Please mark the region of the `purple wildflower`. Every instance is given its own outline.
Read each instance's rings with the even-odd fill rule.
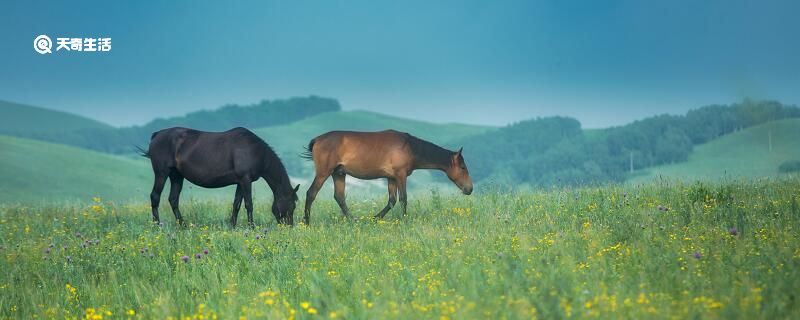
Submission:
[[[208,249],[204,249],[203,252],[204,255],[208,255],[209,254],[209,250]]]
[[[49,254],[51,250],[50,248],[46,248],[45,251],[46,254]]]
[[[72,262],[72,260],[71,256],[66,256],[67,263],[68,262]]]
[[[738,235],[738,231],[736,227],[731,227],[728,231],[731,236],[735,236]]]
[[[195,256],[196,259],[201,259],[202,255],[199,253],[198,252]]]
[[[260,235],[256,235],[255,238],[257,240],[258,240],[262,237]]]
[[[143,254],[145,253],[145,249],[140,249],[140,253]]]
[[[184,262],[188,262],[189,260],[189,256],[188,256],[185,255],[181,257],[181,260]]]
[[[695,259],[701,259],[702,256],[700,252],[699,251],[695,251],[693,255]]]

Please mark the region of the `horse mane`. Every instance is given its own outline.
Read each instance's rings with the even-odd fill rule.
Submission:
[[[281,160],[277,154],[271,146],[265,142],[269,163],[266,169],[268,175],[276,179],[283,185],[291,187],[287,171]]]
[[[448,150],[428,141],[421,139],[410,134],[406,133],[406,142],[408,145],[415,158],[415,162],[421,164],[434,164],[442,166],[446,168],[450,165],[450,158],[454,152]]]
[[[247,131],[249,136],[262,143],[265,149],[267,158],[266,160],[265,175],[271,179],[265,179],[270,186],[273,187],[273,192],[278,193],[279,189],[285,188],[285,190],[279,190],[285,192],[292,191],[291,182],[286,169],[280,158],[271,146],[265,141],[256,135]]]

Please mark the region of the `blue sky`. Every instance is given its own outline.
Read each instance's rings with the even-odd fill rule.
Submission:
[[[192,110],[214,108],[228,103],[247,104],[262,100],[314,94],[338,98],[345,109],[362,109],[437,122],[460,122],[500,125],[537,116],[562,115],[578,118],[587,128],[622,124],[648,115],[681,112],[707,104],[736,102],[745,97],[776,99],[786,103],[800,104],[800,26],[797,22],[799,1],[730,1],[291,1],[273,2],[131,1],[125,2],[75,1],[7,1],[0,4],[0,99],[78,113],[116,125],[140,124],[158,116],[178,115]],[[56,37],[112,37],[111,53],[62,52],[42,56],[33,50],[33,39],[40,34]]]

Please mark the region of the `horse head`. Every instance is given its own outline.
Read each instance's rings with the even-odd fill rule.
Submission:
[[[466,164],[462,154],[463,147],[451,155],[449,167],[445,171],[448,178],[466,195],[470,195],[473,190],[473,184]]]

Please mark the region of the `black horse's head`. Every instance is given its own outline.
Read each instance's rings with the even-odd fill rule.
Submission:
[[[299,184],[293,189],[289,188],[275,197],[272,206],[272,212],[279,224],[293,225],[293,217],[296,206],[296,202],[298,199],[297,192],[300,186]]]

